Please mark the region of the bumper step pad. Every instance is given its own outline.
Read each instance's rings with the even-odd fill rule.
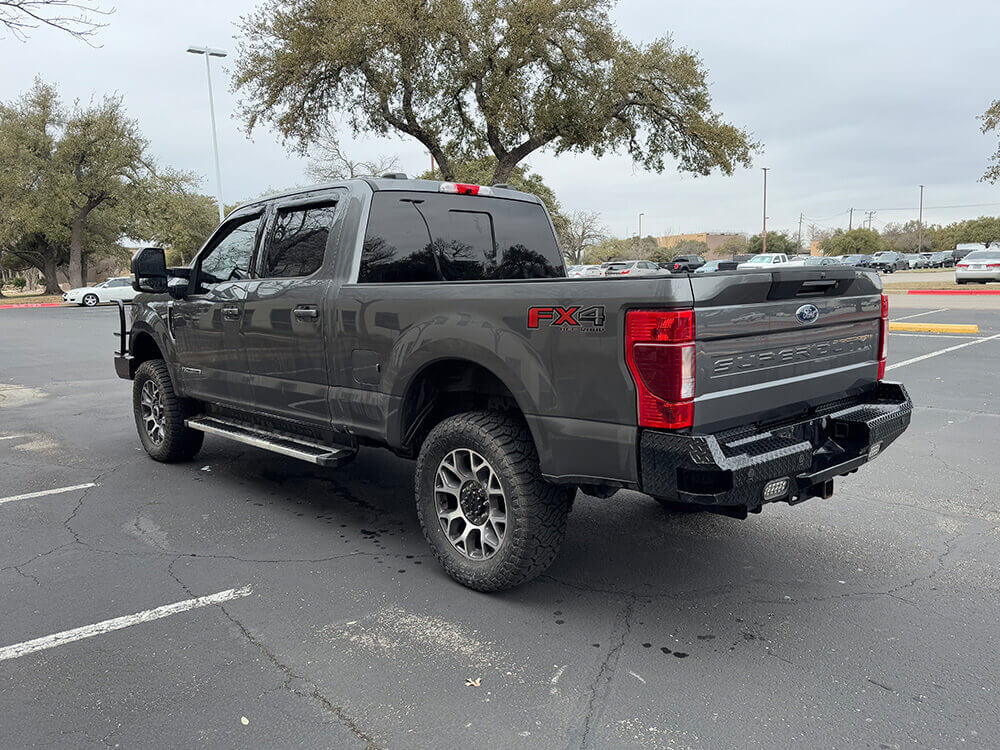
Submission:
[[[708,506],[742,506],[751,510],[771,501],[797,502],[815,496],[829,497],[832,477],[849,474],[879,454],[909,426],[912,404],[902,384],[881,382],[872,393],[851,403],[838,402],[806,419],[754,431],[742,430],[737,433],[699,436],[644,430],[640,439],[640,466],[642,490],[653,496]],[[773,481],[788,478],[787,491],[783,496],[765,498],[765,487]]]

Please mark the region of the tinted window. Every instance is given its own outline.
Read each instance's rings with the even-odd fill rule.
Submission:
[[[543,208],[539,204],[485,197],[458,197],[427,193],[406,193],[385,191],[374,195],[363,249],[359,277],[359,282],[405,282],[416,281],[536,278],[564,276],[562,259]]]
[[[120,278],[118,279],[111,279],[106,282],[104,286],[109,288],[112,287],[116,287],[131,286],[131,279],[126,279]]]
[[[974,251],[965,256],[965,260],[969,261],[973,260],[1000,259],[1000,250],[977,250],[979,251]]]
[[[312,275],[322,265],[329,232],[335,212],[335,204],[327,203],[318,205],[302,206],[278,210],[275,219],[273,232],[262,267],[262,275],[267,278],[282,277],[300,277]]]
[[[212,284],[227,281],[249,278],[256,236],[262,217],[257,215],[229,225],[221,230],[220,239],[215,241],[215,246],[202,257],[199,278],[202,284]]]

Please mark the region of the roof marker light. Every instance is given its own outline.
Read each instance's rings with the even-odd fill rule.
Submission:
[[[493,191],[489,187],[472,184],[447,182],[442,182],[439,187],[440,192],[453,194],[491,196]]]

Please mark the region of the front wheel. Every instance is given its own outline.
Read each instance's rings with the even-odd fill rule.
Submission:
[[[511,588],[539,576],[553,562],[565,537],[566,523],[575,488],[551,484],[542,477],[535,447],[526,425],[519,419],[496,412],[468,412],[445,419],[431,431],[421,447],[415,473],[415,488],[418,516],[425,536],[438,560],[452,578],[472,589],[489,592]]]
[[[145,450],[155,460],[168,463],[189,460],[198,453],[203,443],[204,433],[187,427],[184,422],[194,411],[194,404],[188,399],[181,398],[175,394],[168,369],[163,359],[154,359],[142,363],[136,371],[133,387],[133,405],[136,424],[140,439]]]
[[[82,306],[89,307],[95,306],[99,303],[99,299],[97,295],[92,293],[88,293],[83,297],[81,302]]]

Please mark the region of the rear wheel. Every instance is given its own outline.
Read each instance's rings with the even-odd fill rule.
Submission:
[[[547,569],[557,555],[565,535],[566,520],[576,488],[549,484],[541,475],[536,451],[527,427],[521,420],[496,412],[470,412],[447,418],[433,429],[422,445],[416,466],[415,486],[418,514],[423,532],[435,555],[450,576],[464,585],[483,592],[504,590],[533,579]]]
[[[187,428],[184,420],[195,412],[195,403],[176,395],[165,363],[161,358],[142,362],[136,372],[133,387],[133,403],[135,420],[140,439],[145,450],[155,460],[168,463],[189,460],[197,454],[203,443],[205,433]]]
[[[91,307],[95,306],[99,303],[99,299],[97,295],[92,293],[87,293],[82,299],[81,304],[86,307]]]

